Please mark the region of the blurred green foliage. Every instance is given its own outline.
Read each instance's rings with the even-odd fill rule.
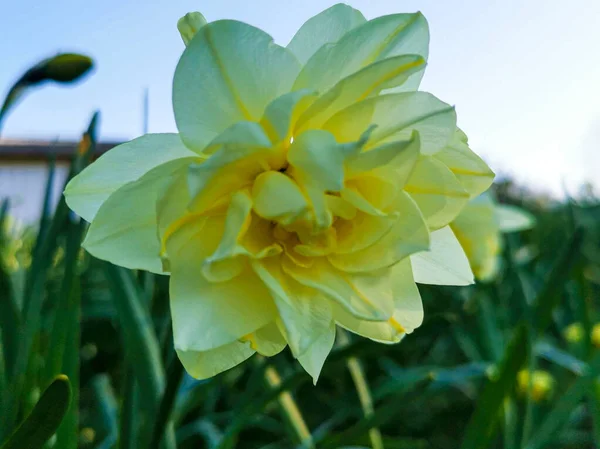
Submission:
[[[425,306],[425,321],[420,328],[397,345],[384,345],[349,336],[332,351],[316,388],[287,351],[269,359],[257,358],[207,381],[195,381],[185,374],[174,352],[170,320],[167,277],[126,270],[92,258],[80,248],[87,224],[69,211],[62,198],[54,211],[50,206],[50,188],[55,167],[49,163],[48,186],[39,227],[19,230],[10,224],[10,206],[6,200],[0,209],[0,447],[41,447],[63,449],[228,448],[268,449],[302,447],[284,406],[283,393],[292,398],[312,436],[303,445],[326,449],[371,447],[370,431],[376,427],[386,449],[567,448],[592,448],[600,446],[600,354],[591,336],[600,311],[596,300],[600,289],[600,203],[590,194],[580,201],[555,202],[526,193],[505,179],[495,187],[500,201],[525,207],[538,218],[535,229],[507,237],[499,276],[494,281],[469,287],[419,286]],[[98,118],[95,114],[71,163],[70,178],[87,166],[95,148]],[[576,338],[565,338],[565,330],[575,322],[581,329]],[[47,400],[58,379],[61,399]],[[68,384],[63,374],[71,380],[70,394],[63,387]],[[364,398],[367,385],[372,398]]]

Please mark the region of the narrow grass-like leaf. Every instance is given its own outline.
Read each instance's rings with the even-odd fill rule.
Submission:
[[[21,321],[21,314],[17,302],[16,295],[12,287],[8,270],[4,265],[4,261],[0,256],[0,295],[2,299],[0,302],[0,319],[1,341],[4,365],[4,370],[1,375],[7,380],[8,375],[14,371],[14,366],[18,347],[19,329]],[[8,236],[5,235],[5,228],[8,215],[9,205],[9,200],[5,198],[0,207],[0,255],[8,243]],[[2,405],[2,397],[5,390],[0,390],[0,408]]]
[[[105,272],[113,293],[115,307],[118,312],[125,348],[129,362],[132,366],[135,377],[140,388],[140,401],[144,411],[147,415],[146,422],[146,429],[139,432],[142,439],[141,447],[147,447],[151,437],[152,427],[157,415],[165,384],[165,374],[160,355],[160,349],[148,311],[136,282],[129,271],[110,264],[104,264]],[[168,426],[164,435],[167,448],[174,448],[175,442],[172,426]]]
[[[584,376],[579,377],[565,392],[555,404],[552,410],[546,417],[537,430],[529,440],[525,449],[541,449],[548,446],[555,441],[555,437],[568,421],[570,415],[585,395],[593,389],[598,377],[600,374],[600,354],[598,354],[589,362],[589,369]]]
[[[484,389],[478,402],[478,406],[467,428],[461,449],[476,449],[490,447],[494,438],[498,420],[504,400],[510,393],[515,383],[518,371],[522,368],[528,356],[530,341],[529,331],[530,321],[526,315],[517,327],[506,351],[499,372],[498,378],[489,382]],[[583,231],[578,228],[567,243],[549,274],[545,283],[535,300],[533,311],[530,315],[536,319],[535,326],[538,335],[542,333],[550,323],[554,307],[558,304],[564,286],[568,277],[580,254]]]
[[[44,392],[36,405],[32,411],[9,438],[1,447],[1,449],[42,449],[47,440],[55,433],[69,407],[71,400],[71,388],[67,376],[59,375]]]
[[[40,252],[47,236],[47,234],[52,217],[53,212],[52,207],[53,202],[52,201],[53,186],[56,172],[56,168],[55,157],[52,155],[48,162],[47,170],[48,171],[41,211],[39,229],[33,249],[33,259],[38,263],[43,262],[40,258]]]
[[[494,435],[496,424],[504,399],[511,391],[516,381],[517,373],[526,361],[527,351],[528,327],[522,323],[514,332],[511,340],[499,369],[498,375],[489,381],[478,400],[478,406],[468,426],[462,445],[462,449],[477,449],[489,447]]]
[[[571,238],[566,244],[558,258],[556,263],[551,271],[548,275],[542,289],[538,294],[534,303],[532,316],[536,321],[536,329],[539,334],[543,333],[552,321],[552,314],[556,306],[560,303],[564,286],[568,279],[574,266],[576,265],[581,255],[581,245],[583,240],[584,232],[582,228],[575,230]]]
[[[106,431],[106,435],[103,441],[97,445],[97,449],[109,449],[114,446],[117,441],[118,434],[117,413],[117,405],[112,388],[110,384],[110,379],[106,374],[101,374],[94,377],[91,382],[100,413],[101,421]]]
[[[77,259],[85,224],[78,222],[71,222],[68,227],[66,247],[64,262],[64,273],[59,295],[49,347],[45,365],[46,370],[45,379],[51,379],[63,370],[64,362],[67,355],[66,346],[71,343],[68,335],[74,323],[78,328],[79,322],[79,292],[75,285],[78,281],[76,274]],[[74,351],[78,354],[80,348],[76,347]]]
[[[120,413],[118,437],[118,449],[137,449],[138,445],[137,441],[139,424],[139,395],[138,388],[132,366],[128,366],[125,371],[123,382],[122,403],[120,409]]]
[[[534,350],[535,354],[542,358],[555,364],[577,375],[581,375],[588,369],[588,365],[583,361],[547,342],[541,341],[535,345]]]
[[[171,418],[172,412],[184,373],[183,366],[177,357],[174,357],[170,363],[167,375],[167,381],[165,390],[160,402],[158,411],[152,431],[152,436],[150,442],[149,449],[158,449],[163,436]]]
[[[19,346],[12,372],[10,374],[10,388],[7,394],[3,409],[0,413],[0,437],[7,434],[12,429],[17,418],[23,396],[22,391],[27,374],[27,369],[31,354],[31,349],[40,326],[42,305],[45,295],[45,284],[49,268],[52,263],[59,237],[67,223],[69,211],[63,196],[61,197],[53,217],[48,226],[48,230],[40,229],[39,233],[45,236],[34,254],[30,269],[28,273],[23,296],[23,324],[19,331]],[[89,159],[95,145],[96,137],[96,128],[98,120],[98,113],[95,113],[92,118],[82,141],[81,150],[76,155],[71,167],[67,180],[81,171]]]
[[[406,406],[405,403],[394,398],[379,406],[371,416],[360,421],[339,434],[330,436],[319,443],[319,449],[338,449],[340,446],[352,444],[361,438],[365,438],[370,428],[381,426],[396,418],[398,412]]]
[[[363,412],[365,418],[371,417],[374,412],[374,405],[370,389],[366,379],[365,373],[358,358],[354,357],[349,357],[346,363],[356,389],[357,393]],[[384,449],[381,432],[376,426],[369,430],[369,436],[372,449]],[[346,346],[350,343],[350,339],[345,330],[340,329],[338,332],[338,340],[342,346]]]

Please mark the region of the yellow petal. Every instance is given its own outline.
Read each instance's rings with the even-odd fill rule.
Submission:
[[[271,147],[271,143],[258,123],[244,122],[227,131],[215,141],[219,143],[210,145],[220,147],[206,161],[191,166],[188,181],[192,202],[189,210],[199,213],[211,208],[221,200],[225,199],[235,192],[251,185],[256,176],[270,168],[266,162],[270,157],[274,157],[274,151]]]
[[[189,350],[187,351],[176,349],[177,354],[186,371],[193,377],[200,380],[209,378],[234,367],[252,356],[255,352],[247,342],[236,341],[210,350],[202,351]]]
[[[380,95],[357,103],[339,112],[332,117],[323,125],[324,129],[334,134],[338,142],[350,142],[359,138],[361,131],[372,125],[377,125],[370,137],[367,147],[371,148],[387,142],[410,139],[414,130],[418,131],[420,138],[420,150],[422,154],[433,154],[439,151],[449,143],[454,134],[456,127],[456,116],[454,108],[425,92],[412,92],[407,93]]]
[[[489,195],[484,194],[470,201],[460,214],[450,225],[467,256],[471,267],[477,279],[483,281],[489,280],[495,276],[499,267],[498,260],[501,249],[501,237],[499,225],[497,218],[497,206]]]
[[[333,215],[342,218],[346,220],[351,220],[356,216],[357,210],[354,206],[347,201],[337,196],[330,195],[326,195],[326,205]]]
[[[250,225],[252,205],[252,201],[248,192],[241,191],[234,194],[230,203],[225,220],[224,227],[224,231],[216,251],[205,260],[202,266],[202,273],[210,282],[216,282],[229,281],[241,273],[245,265],[245,260],[240,256],[248,254],[240,244],[240,240]]]
[[[313,379],[313,384],[316,384],[325,361],[332,349],[334,344],[336,331],[333,320],[323,333],[321,333],[308,349],[302,354],[297,357],[297,359],[302,366]]]
[[[288,160],[290,164],[290,172],[293,178],[300,184],[310,200],[315,216],[315,222],[317,229],[326,229],[331,225],[333,216],[327,208],[326,192],[336,192],[342,190],[344,183],[344,161],[355,147],[363,142],[346,145],[339,145],[331,134],[320,130],[310,130],[302,133],[293,142],[288,153]]]
[[[396,184],[395,173],[390,173],[392,170],[378,170],[377,172],[372,171],[362,176],[349,180],[346,184],[347,188],[342,191],[342,198],[352,202],[353,205],[364,212],[374,215],[386,215],[390,212],[390,208],[400,191],[400,186]],[[368,206],[364,203],[368,203]]]
[[[368,321],[357,318],[340,306],[336,304],[334,308],[334,317],[338,325],[349,331],[361,336],[380,343],[391,344],[399,342],[405,334],[397,329],[397,328],[390,324],[388,320],[380,321]]]
[[[410,258],[406,258],[392,268],[392,288],[394,296],[394,310],[393,319],[402,326],[407,334],[411,333],[422,324],[424,315],[422,300],[413,276],[413,271]]]
[[[355,156],[351,157],[346,164],[346,175],[347,179],[351,179],[361,174],[383,167],[393,168],[396,174],[393,181],[401,187],[406,183],[419,158],[420,142],[418,132],[414,131],[410,139],[391,142],[370,150],[359,153]]]
[[[319,291],[336,301],[354,315],[367,320],[378,320],[387,319],[391,316],[393,309],[393,301],[389,276],[387,271],[360,274],[346,273],[337,270],[323,258],[317,258],[310,267],[302,267],[288,263],[284,258],[283,269],[287,274],[301,284]]]
[[[274,356],[280,352],[286,347],[287,343],[284,337],[280,331],[276,323],[273,322],[249,335],[245,340],[250,341],[252,348],[262,355],[268,357]]]
[[[462,133],[457,132],[450,144],[435,154],[435,158],[443,163],[451,170],[462,185],[472,198],[480,194],[489,188],[493,181],[495,175],[485,162],[468,147],[466,140],[462,140]]]
[[[378,216],[386,216],[387,214],[383,211],[379,209],[368,200],[362,194],[359,190],[358,186],[354,186],[352,182],[349,182],[347,187],[341,191],[341,198],[348,203],[358,210],[363,212],[367,214]]]
[[[298,76],[294,84],[293,90],[308,87],[313,88],[320,92],[324,92],[336,84],[339,80],[352,74],[364,67],[374,62],[395,56],[408,54],[419,55],[426,59],[428,43],[428,30],[426,21],[420,13],[414,14],[399,14],[379,17],[353,29],[344,35],[337,43],[321,47],[307,62]],[[410,88],[414,89],[416,84],[411,84]]]
[[[294,175],[301,177],[302,181],[308,182],[324,190],[339,191],[343,188],[344,174],[344,162],[346,158],[342,146],[337,144],[335,138],[332,134],[318,130],[312,130],[300,134],[294,141],[289,149],[288,158],[289,163],[294,167]]]
[[[376,62],[341,80],[332,88],[324,94],[308,108],[304,114],[299,118],[297,128],[299,130],[318,128],[337,112],[361,100],[377,94],[384,89],[397,86],[406,81],[410,76],[423,68],[425,63],[424,59],[417,55],[402,55]]]
[[[469,195],[453,173],[442,163],[433,157],[427,156],[421,156],[414,169],[404,189],[415,201],[423,214],[430,229],[435,230],[444,227],[454,220],[469,201]]]
[[[292,136],[292,132],[298,119],[315,100],[318,96],[312,89],[302,89],[287,93],[275,99],[268,105],[260,122],[273,144],[283,141],[289,142]]]
[[[170,295],[175,347],[183,351],[206,351],[233,342],[273,321],[277,312],[269,291],[261,280],[248,268],[231,281],[215,283],[210,282],[202,275],[201,268],[205,259],[214,252],[223,234],[225,217],[216,217],[205,217],[181,226],[166,242],[171,268]]]
[[[357,273],[364,273],[392,266],[409,255],[425,250],[429,247],[429,232],[422,215],[415,203],[406,193],[401,191],[395,200],[395,209],[397,213],[397,218],[390,230],[381,238],[377,240],[374,244],[359,251],[347,254],[330,254],[327,259],[338,269],[346,272]]]
[[[358,212],[354,218],[350,220],[340,220],[336,222],[337,242],[335,253],[340,255],[359,251],[371,246],[389,232],[397,220],[397,216],[392,215],[386,216],[376,216],[362,212]]]
[[[267,286],[271,293],[278,310],[283,327],[284,336],[293,353],[296,357],[304,353],[316,339],[329,325],[332,319],[331,314],[331,307],[328,300],[319,295],[313,290],[297,283],[293,279],[289,279],[281,270],[280,261],[276,260],[253,261],[253,269]]]
[[[361,320],[354,317],[339,307],[334,307],[334,317],[341,326],[357,334],[381,343],[398,343],[406,333],[410,333],[417,327],[421,325],[423,318],[423,307],[419,292],[413,279],[412,269],[408,258],[395,265],[392,269],[392,287],[394,298],[394,314],[389,320],[377,322]]]
[[[277,221],[285,225],[290,223],[303,214],[308,210],[308,204],[302,192],[294,180],[282,173],[275,171],[269,171],[259,175],[255,181],[252,190],[252,195],[254,203],[254,209],[257,214],[266,219]]]

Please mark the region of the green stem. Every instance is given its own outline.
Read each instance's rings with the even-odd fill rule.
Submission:
[[[374,407],[372,398],[365,374],[360,362],[357,358],[352,356],[347,359],[346,363],[356,389],[363,412],[365,418],[370,419],[374,414]],[[374,426],[369,429],[369,436],[371,443],[373,449],[384,449],[383,441],[381,433],[378,427]],[[338,339],[340,346],[344,347],[350,345],[350,339],[346,331],[338,328]]]
[[[297,435],[303,447],[309,449],[314,449],[314,445],[312,436],[296,403],[289,391],[284,391],[279,394],[278,400],[284,412]],[[272,366],[268,366],[265,371],[265,378],[270,387],[275,389],[281,386],[282,381],[276,369]]]

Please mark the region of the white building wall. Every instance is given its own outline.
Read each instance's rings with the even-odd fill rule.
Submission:
[[[0,166],[0,201],[7,197],[11,200],[9,215],[27,224],[36,224],[40,218],[48,175],[48,164],[40,162],[23,162],[1,161]],[[68,164],[57,162],[52,188],[51,198],[53,207],[58,203],[68,171]]]

